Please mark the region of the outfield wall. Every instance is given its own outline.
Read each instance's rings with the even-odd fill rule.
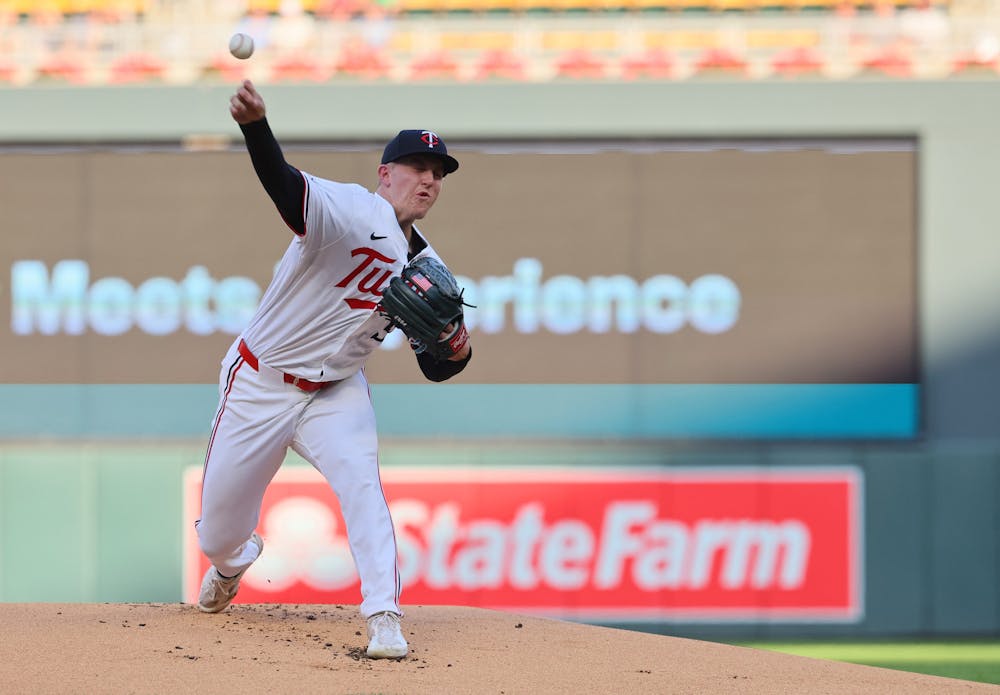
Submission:
[[[993,118],[1000,104],[995,82],[946,82],[578,84],[263,87],[275,131],[284,141],[352,143],[369,148],[396,130],[421,121],[446,136],[457,153],[500,141],[662,139],[902,138],[915,140],[917,434],[810,437],[762,429],[705,439],[698,430],[666,429],[652,413],[677,408],[677,420],[690,416],[683,393],[674,402],[637,384],[565,385],[553,390],[542,384],[385,384],[374,388],[387,469],[410,464],[647,467],[657,470],[811,467],[856,468],[863,478],[862,612],[856,619],[834,622],[731,618],[646,622],[643,628],[710,636],[996,634],[1000,629],[1000,452],[998,390],[1000,379],[1000,283],[996,271],[1000,201],[994,192],[1000,140]],[[182,471],[198,462],[215,391],[211,383],[60,384],[21,373],[0,388],[5,417],[0,429],[7,441],[0,452],[0,597],[4,600],[169,601],[181,599]],[[0,141],[23,150],[30,144],[173,143],[224,148],[238,134],[226,112],[228,89],[216,87],[85,90],[41,87],[0,91]],[[482,215],[501,221],[518,207],[487,176],[455,187],[485,186],[498,192]],[[424,397],[435,414],[423,439],[399,403]],[[3,233],[29,249],[35,230],[26,225]],[[724,391],[698,404],[716,413],[735,397]],[[586,386],[587,418],[565,416],[581,397],[580,386]],[[474,243],[477,225],[469,217],[460,242]],[[624,404],[608,419],[600,407],[607,402]],[[530,417],[541,401],[553,417]],[[52,569],[77,568],[76,582]],[[196,233],[189,243],[193,263],[199,252]],[[126,238],[112,257],[128,258]],[[437,213],[448,224],[446,197]]]

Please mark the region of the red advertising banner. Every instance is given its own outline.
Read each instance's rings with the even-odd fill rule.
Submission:
[[[862,617],[863,531],[860,470],[851,467],[811,468],[428,468],[384,468],[382,478],[396,528],[404,605],[464,605],[585,620],[791,622],[857,621]],[[318,473],[309,468],[284,468],[267,489],[258,530],[267,542],[266,551],[244,576],[237,602],[359,604],[360,591],[336,498]],[[207,562],[199,551],[193,525],[200,496],[200,470],[191,470],[185,483],[185,600],[194,602]]]

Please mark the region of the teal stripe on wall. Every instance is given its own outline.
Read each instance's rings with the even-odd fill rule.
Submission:
[[[566,385],[421,384],[372,386],[381,436],[419,437],[636,438],[710,438],[741,439],[858,438],[903,439],[917,435],[919,386],[908,384],[852,384]],[[1,437],[109,438],[122,437],[206,437],[216,405],[217,391],[215,385],[0,385]]]

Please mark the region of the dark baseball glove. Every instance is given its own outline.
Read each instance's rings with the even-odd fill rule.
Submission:
[[[459,352],[468,340],[468,334],[464,323],[463,298],[454,276],[445,265],[435,258],[426,255],[413,261],[403,269],[401,276],[392,278],[383,292],[380,308],[396,326],[401,329],[418,352],[425,350],[439,361],[446,360]]]

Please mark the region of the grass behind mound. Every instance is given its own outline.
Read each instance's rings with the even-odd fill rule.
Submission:
[[[948,642],[883,642],[843,642],[839,641],[786,643],[782,642],[765,642],[743,643],[744,646],[808,657],[839,661],[979,682],[995,684],[1000,684],[1000,641],[968,641],[961,640]]]

